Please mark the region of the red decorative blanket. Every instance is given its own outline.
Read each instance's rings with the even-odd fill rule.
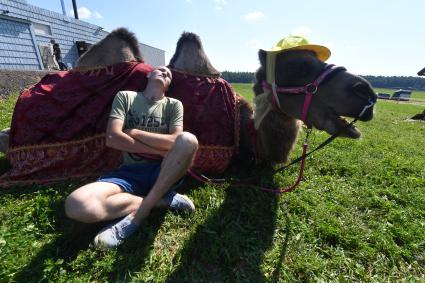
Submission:
[[[8,157],[12,166],[11,170],[0,177],[0,186],[5,187],[17,184],[48,183],[76,177],[97,176],[118,166],[121,159],[121,153],[105,146],[104,135],[112,101],[116,93],[121,90],[130,90],[139,91],[144,89],[147,81],[146,74],[153,68],[143,63],[130,62],[116,64],[105,68],[84,72],[73,71],[56,73],[45,76],[40,82],[21,93],[16,104],[12,120]],[[225,170],[237,148],[239,133],[239,112],[237,98],[230,85],[223,79],[185,74],[173,70],[173,80],[168,95],[181,100],[185,108],[184,121],[184,129],[196,135],[200,143],[200,148],[196,156],[193,170],[200,172],[218,173]]]
[[[183,103],[184,109],[184,129],[194,134],[198,139],[200,146],[192,169],[199,172],[214,173],[222,173],[228,166],[234,153],[238,151],[239,137],[239,105],[237,96],[229,83],[221,78],[215,78],[199,75],[194,75],[172,70],[173,76],[172,82],[167,96],[173,97],[178,99]]]
[[[112,101],[116,93],[121,90],[144,90],[147,81],[146,74],[152,70],[151,66],[141,63],[129,62],[116,64],[105,68],[82,72],[76,71],[62,72],[46,75],[41,81],[30,88],[21,92],[15,107],[11,125],[11,133],[9,143],[9,150],[7,156],[11,164],[12,168],[0,177],[0,186],[4,187],[19,184],[52,182],[74,177],[97,175],[117,167],[121,156],[120,152],[107,148],[104,143],[104,135]]]

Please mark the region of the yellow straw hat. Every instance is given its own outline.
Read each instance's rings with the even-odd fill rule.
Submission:
[[[279,53],[288,51],[293,50],[306,50],[315,52],[318,59],[322,61],[326,61],[331,55],[331,51],[326,47],[320,45],[316,45],[310,44],[308,40],[301,36],[290,35],[280,40],[272,49],[268,50],[263,50],[267,53],[266,60],[266,80],[272,87],[273,91],[271,92],[265,93],[265,95],[274,95],[279,108],[280,108],[280,103],[276,93],[275,73],[276,57]],[[268,109],[268,112],[271,108],[271,105]],[[258,123],[257,124],[261,123],[261,119]],[[264,117],[267,111],[265,111]]]
[[[282,39],[273,47],[269,50],[263,50],[269,53],[277,53],[284,52],[292,50],[307,50],[315,52],[319,60],[325,61],[331,56],[331,51],[327,47],[319,45],[310,44],[308,40],[304,37],[300,36],[291,35]]]

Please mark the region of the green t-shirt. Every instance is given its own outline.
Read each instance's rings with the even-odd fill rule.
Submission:
[[[183,105],[179,100],[169,97],[165,97],[158,101],[152,101],[146,98],[142,92],[126,91],[119,91],[116,95],[113,101],[109,118],[116,118],[124,121],[124,130],[129,129],[139,129],[144,131],[165,134],[170,134],[170,127],[183,126]],[[124,152],[123,158],[124,164],[128,164],[138,162],[143,162],[144,159],[134,154]]]

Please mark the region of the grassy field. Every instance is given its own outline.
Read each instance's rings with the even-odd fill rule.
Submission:
[[[364,136],[359,140],[338,139],[308,160],[305,181],[292,193],[278,196],[228,184],[217,186],[200,185],[188,180],[186,192],[195,202],[198,211],[192,216],[183,216],[162,210],[155,211],[140,231],[117,250],[107,252],[95,250],[89,243],[101,225],[83,225],[65,218],[63,208],[64,198],[82,182],[70,182],[52,186],[36,186],[0,191],[0,282],[102,282],[106,281],[161,282],[389,282],[425,282],[425,154],[424,150],[425,122],[409,122],[405,119],[424,110],[424,106],[383,101],[379,101],[375,119],[368,123],[357,123]],[[289,184],[295,179],[298,168],[292,168],[264,182],[282,186]],[[1,101],[1,128],[9,124],[15,96],[6,101]],[[236,91],[252,100],[250,85],[234,84]],[[263,172],[261,168],[230,168],[238,176],[249,175],[251,171]],[[329,135],[315,131],[310,146],[317,145]],[[7,161],[0,155],[1,168],[5,168]],[[423,99],[424,92],[413,95]],[[298,147],[293,158],[301,152]]]

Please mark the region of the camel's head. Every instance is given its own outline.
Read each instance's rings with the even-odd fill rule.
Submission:
[[[218,76],[221,74],[213,66],[210,61],[203,49],[202,43],[198,35],[190,32],[184,32],[179,39],[177,43],[176,50],[168,65],[170,68],[182,71],[189,73],[196,74],[211,76]]]
[[[347,72],[344,68],[335,71],[325,78],[318,88],[314,95],[307,114],[306,123],[313,126],[318,129],[333,134],[348,124],[344,117],[358,117],[363,110],[363,113],[359,120],[366,121],[371,120],[373,116],[373,108],[372,103],[376,102],[376,95],[369,82],[362,78]],[[277,53],[275,56],[275,70],[274,79],[277,87],[295,87],[304,86],[316,80],[328,65],[319,59],[316,52],[309,50],[296,50]],[[277,95],[280,105],[280,109],[287,115],[297,119],[301,118],[305,94],[294,94],[282,92],[278,90]],[[257,95],[263,92],[262,81],[266,80],[267,60],[268,55],[266,51],[260,50],[259,55],[261,66],[256,75],[257,81],[253,89]],[[359,138],[361,134],[354,126],[352,127],[346,127],[340,135],[352,138]],[[368,104],[370,108],[365,108]]]

